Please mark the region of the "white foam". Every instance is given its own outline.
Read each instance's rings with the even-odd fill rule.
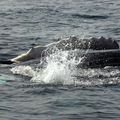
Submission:
[[[13,74],[25,75],[23,76],[33,77],[35,73],[35,71],[29,66],[17,66],[13,68],[10,70],[14,73]]]
[[[59,51],[47,57],[46,58],[46,64],[44,68],[43,70],[43,68],[38,70],[34,76],[32,77],[31,81],[36,82],[45,83],[49,84],[47,83],[62,84],[73,84],[75,81],[76,67],[76,63],[77,65],[80,61],[77,60],[76,61],[74,56],[71,57],[73,58],[68,59],[69,55],[70,55],[68,51]]]

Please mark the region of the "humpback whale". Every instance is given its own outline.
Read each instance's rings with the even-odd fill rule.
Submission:
[[[119,46],[117,42],[111,38],[107,38],[109,39],[103,37],[97,38],[84,39],[80,39],[76,37],[71,37],[69,38],[60,40],[44,46],[37,46],[33,47],[25,53],[22,54],[17,56],[17,57],[4,61],[0,61],[1,64],[9,64],[21,62],[27,61],[33,59],[40,58],[53,53],[59,50],[65,51],[78,49],[81,50],[92,50],[92,52],[88,52],[84,54],[83,53],[84,58],[79,66],[82,67],[88,67],[93,68],[97,67],[114,66],[120,66],[120,53]]]

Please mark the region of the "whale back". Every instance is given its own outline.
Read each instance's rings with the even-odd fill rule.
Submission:
[[[81,62],[82,63],[78,65],[78,67],[87,68],[102,68],[106,66],[120,66],[120,50],[118,49],[114,50],[110,50],[100,51],[90,52],[84,55],[84,57]]]
[[[113,40],[110,38],[107,39],[103,37],[102,37],[98,39],[96,38],[91,38],[90,40],[90,44],[89,48],[95,50],[100,50],[113,49],[119,49],[119,47],[118,43],[114,40]]]
[[[108,59],[109,59],[111,56],[114,61],[114,55],[116,55],[116,52],[108,53],[104,54],[100,53],[99,54],[99,50],[108,50],[119,49],[119,47],[118,43],[114,40],[110,38],[107,39],[103,37],[99,38],[82,39],[80,39],[76,37],[69,37],[71,38],[61,40],[57,42],[52,43],[45,46],[37,46],[32,48],[27,52],[16,57],[12,59],[4,61],[0,61],[0,63],[7,64],[11,64],[15,62],[17,63],[18,62],[22,62],[27,61],[33,59],[44,57],[47,55],[49,55],[56,52],[57,51],[61,50],[64,51],[68,50],[69,52],[69,50],[82,49],[86,50],[88,49],[92,49],[93,51],[96,50],[98,51],[98,54],[90,54],[86,53],[85,58],[86,56],[86,60],[84,62],[87,66],[87,63],[91,64],[93,64],[88,61],[92,61],[97,59],[100,64],[99,60],[101,60],[101,62],[105,61],[107,55]],[[119,61],[119,59],[117,56],[117,61]],[[101,54],[103,55],[102,58],[101,56],[100,58]],[[118,56],[119,55],[120,53],[117,54]],[[112,63],[111,60],[110,63]]]
[[[70,37],[70,38],[63,40],[61,40],[57,42],[50,44],[49,44],[45,46],[38,46],[31,48],[28,52],[17,57],[11,60],[14,61],[27,61],[27,60],[39,58],[44,57],[56,52],[56,51],[63,50],[61,51],[80,49],[85,49],[100,50],[115,49],[119,49],[119,47],[118,43],[114,40],[113,40],[110,38],[107,39],[103,37],[99,38],[83,39],[79,39],[76,37]]]
[[[58,41],[60,42],[56,42],[56,44],[51,45],[48,47],[48,51],[50,49],[56,48],[55,47],[60,50],[68,50],[81,49],[85,49],[100,50],[115,49],[119,49],[119,47],[118,43],[114,40],[110,38],[107,39],[103,37],[99,38],[82,39],[80,39],[76,38],[78,37],[70,37],[70,38],[63,40]]]

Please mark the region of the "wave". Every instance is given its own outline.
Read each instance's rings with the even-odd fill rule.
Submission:
[[[104,15],[90,15],[84,14],[80,14],[74,13],[76,14],[72,14],[72,17],[74,17],[86,19],[92,19],[97,20],[102,19],[106,19],[110,16]]]
[[[0,85],[6,83],[6,81],[10,81],[15,80],[15,77],[12,75],[6,74],[2,74],[1,72],[0,77]]]

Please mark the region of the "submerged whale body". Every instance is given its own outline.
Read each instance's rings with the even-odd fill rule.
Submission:
[[[81,39],[80,39],[76,37],[71,37],[66,39],[60,40],[57,42],[52,43],[44,46],[37,46],[30,49],[29,51],[14,58],[6,61],[0,61],[1,64],[9,64],[21,62],[27,61],[33,59],[44,57],[48,55],[52,54],[59,50],[63,51],[76,50],[74,49],[84,50],[88,50],[87,54],[86,52],[84,55],[83,53],[81,57],[85,57],[82,60],[80,65],[77,66],[82,67],[87,67],[93,68],[97,67],[114,66],[120,66],[120,52],[118,43],[114,40],[110,38],[107,39],[103,37],[99,38]],[[90,53],[89,51],[90,50]]]

